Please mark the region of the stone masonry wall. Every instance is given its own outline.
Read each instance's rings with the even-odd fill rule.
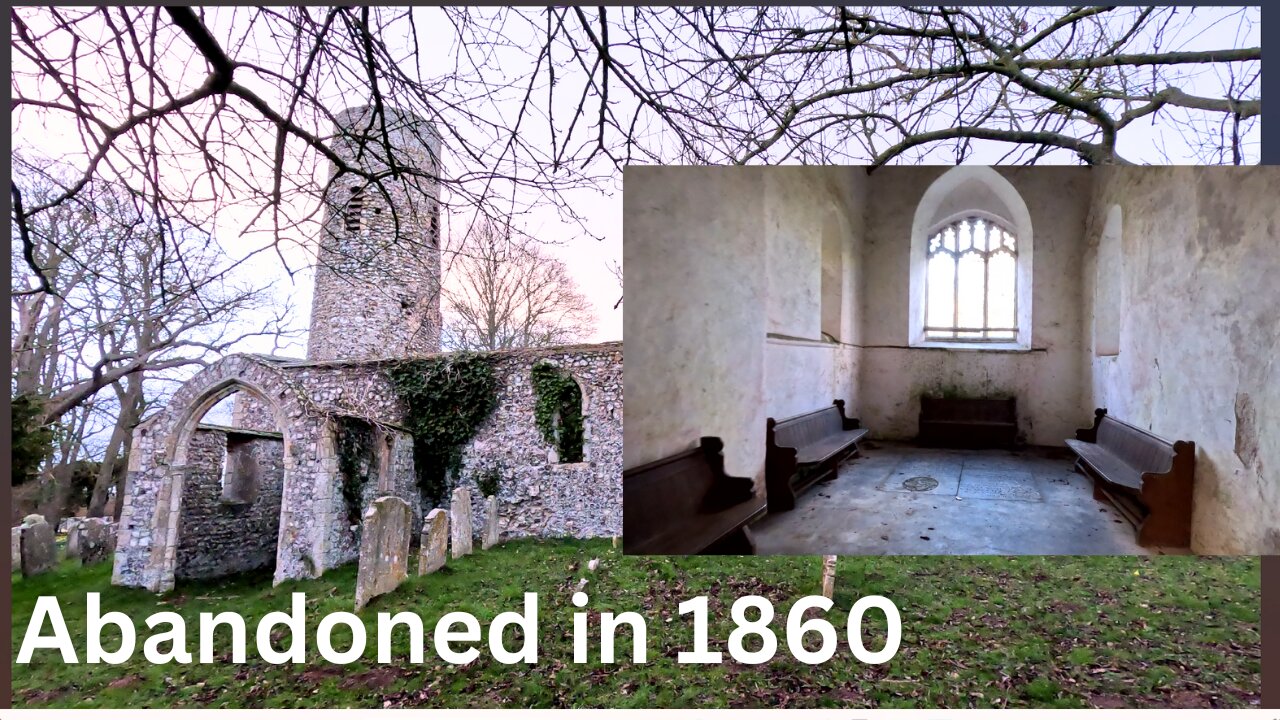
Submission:
[[[308,343],[308,360],[381,359],[419,355],[438,351],[441,323],[438,183],[435,178],[407,174],[370,186],[356,176],[333,177],[326,193]],[[442,141],[429,120],[387,108],[385,119],[396,166],[412,168],[429,176],[437,172]],[[334,120],[341,132],[333,139],[334,150],[350,164],[372,172],[386,172],[392,164],[382,144],[364,134],[372,119],[369,109],[359,107],[340,112]]]
[[[165,592],[177,579],[265,566],[271,562],[267,547],[275,547],[275,581],[315,576],[356,558],[359,538],[343,500],[331,417],[350,414],[377,422],[392,438],[385,473],[363,489],[362,509],[377,495],[395,495],[411,503],[417,528],[426,514],[416,482],[411,438],[399,428],[404,414],[381,362],[295,362],[234,354],[204,369],[176,391],[169,405],[140,423],[134,434],[113,583]],[[474,485],[474,472],[493,464],[502,467],[500,531],[504,537],[537,536],[601,537],[622,533],[622,344],[616,343],[494,353],[500,387],[497,408],[465,450],[461,482]],[[274,440],[269,472],[256,502],[240,510],[221,504],[221,468],[225,437],[194,426],[203,410],[240,388],[253,390],[254,402],[283,419],[284,441]],[[584,395],[585,461],[561,464],[535,425],[531,369],[541,359],[567,370],[577,381]],[[484,527],[484,498],[473,491],[475,528]],[[234,565],[212,562],[219,555],[237,555]],[[238,542],[250,544],[231,547],[229,527]]]
[[[362,488],[360,506],[356,512],[356,519],[353,524],[340,491],[334,495],[334,506],[331,510],[332,521],[326,529],[327,566],[336,566],[357,560],[361,539],[360,517],[376,498],[386,496],[398,497],[406,502],[411,508],[413,528],[421,528],[423,515],[421,495],[417,487],[411,436],[404,432],[383,427],[375,446],[375,454],[388,452],[386,464],[374,472],[368,483]],[[389,439],[391,444],[384,450],[376,447]],[[380,458],[374,458],[375,467],[381,464]]]
[[[496,373],[500,379],[499,404],[465,451],[461,482],[471,486],[475,532],[484,526],[485,502],[473,479],[477,470],[494,465],[503,469],[498,495],[502,509],[499,528],[503,538],[530,536],[608,537],[622,534],[622,343],[605,344],[498,355]],[[544,440],[535,423],[531,368],[537,362],[545,360],[569,372],[579,384],[584,399],[585,462],[557,464],[553,447]]]
[[[473,474],[479,469],[495,463],[506,469],[500,493],[503,509],[502,531],[506,537],[535,536],[601,537],[621,534],[622,370],[622,344],[606,344],[494,353],[500,388],[497,407],[464,452],[464,467],[459,480],[474,487]],[[292,381],[307,389],[309,399],[320,407],[395,424],[403,422],[403,410],[386,375],[386,363],[307,362],[281,365]],[[544,441],[535,424],[531,371],[533,364],[544,359],[571,372],[583,391],[585,410],[585,463],[556,464],[552,447]],[[389,492],[410,501],[415,510],[415,524],[432,508],[422,506],[414,478],[411,441],[407,436],[395,446],[400,469],[393,471],[397,490]],[[337,523],[329,529],[330,566],[354,559],[359,540],[353,530]],[[476,529],[483,527],[484,499],[476,488],[472,493]],[[366,505],[374,496],[363,498]]]
[[[233,396],[231,427],[268,432],[278,432],[277,422],[269,406],[265,403],[248,392],[240,392]]]
[[[259,466],[259,492],[255,501],[247,505],[226,504],[221,500],[223,464],[228,434],[223,430],[196,429],[188,453],[188,466],[182,496],[175,575],[177,579],[206,579],[275,565],[284,475],[282,440],[262,437],[247,438],[241,452],[248,451]]]
[[[325,412],[308,399],[306,390],[281,370],[279,364],[249,355],[231,355],[203,369],[176,390],[167,406],[143,420],[134,430],[112,580],[113,584],[146,588],[156,592],[166,592],[174,587],[179,523],[187,471],[200,467],[186,462],[198,418],[209,408],[235,391],[248,390],[274,407],[284,426],[284,464],[287,476],[281,505],[279,542],[275,566],[275,581],[316,576],[326,569],[325,531],[331,523],[326,513],[336,489],[332,466],[321,455]]]

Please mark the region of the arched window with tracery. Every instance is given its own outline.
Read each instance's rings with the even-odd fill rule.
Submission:
[[[930,341],[993,342],[1014,342],[1018,337],[1017,302],[1017,239],[1014,232],[996,217],[986,213],[970,212],[939,224],[929,234],[927,248],[926,301],[925,337]]]
[[[1031,349],[1032,327],[1033,231],[1029,209],[1013,185],[995,169],[979,166],[957,166],[941,174],[925,191],[917,205],[910,237],[908,342],[911,347],[1009,351]]]

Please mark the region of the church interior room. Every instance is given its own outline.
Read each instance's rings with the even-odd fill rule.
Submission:
[[[883,167],[628,167],[624,179],[625,334],[630,348],[624,376],[624,550],[630,554],[1279,554],[1280,548],[1280,253],[1277,167],[1104,167],[887,166]]]

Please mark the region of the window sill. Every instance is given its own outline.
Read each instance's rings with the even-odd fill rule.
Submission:
[[[911,343],[910,348],[954,350],[961,351],[979,351],[1013,353],[1029,353],[1035,350],[1031,347],[1015,343],[974,343],[931,341]]]

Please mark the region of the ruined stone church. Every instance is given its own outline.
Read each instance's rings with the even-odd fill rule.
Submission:
[[[397,496],[411,505],[416,528],[429,509],[415,477],[414,440],[402,424],[405,410],[386,373],[398,360],[440,356],[441,269],[438,183],[441,138],[429,121],[403,112],[386,110],[389,143],[371,140],[361,129],[369,126],[370,109],[358,106],[338,114],[334,148],[346,162],[376,173],[388,167],[387,151],[417,174],[377,186],[333,176],[325,198],[306,359],[240,353],[224,357],[186,381],[162,410],[145,419],[134,431],[112,583],[165,592],[181,581],[274,567],[274,581],[312,577],[356,559],[359,529],[345,500],[338,455],[344,419],[356,418],[379,429],[369,479],[360,490],[361,509],[378,496]],[[458,483],[473,483],[476,468],[498,468],[502,536],[615,536],[621,534],[622,344],[612,343],[492,353],[491,360],[498,387],[496,407],[463,449]],[[532,367],[545,362],[570,376],[581,392],[582,457],[561,459],[535,425]],[[230,401],[234,404],[229,425],[203,422],[210,409]],[[482,493],[473,493],[475,515],[483,516]]]

